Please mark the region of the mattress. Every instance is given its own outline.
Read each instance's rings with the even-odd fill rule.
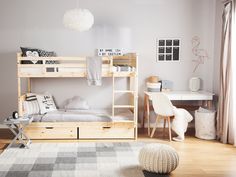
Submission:
[[[36,122],[109,122],[116,121],[129,120],[133,120],[133,113],[130,111],[121,112],[117,113],[112,119],[111,112],[111,110],[105,109],[102,109],[98,110],[58,110],[51,112],[48,113],[44,115],[33,115],[33,121]]]

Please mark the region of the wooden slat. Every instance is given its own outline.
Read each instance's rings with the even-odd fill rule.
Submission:
[[[66,63],[63,63],[59,64],[18,64],[18,67],[21,68],[39,68],[46,67],[51,68],[55,67],[62,68],[86,68],[86,63],[72,63],[74,64]],[[111,66],[108,64],[102,64],[102,68],[108,68]]]
[[[92,127],[97,126],[107,126],[108,124],[108,122],[33,122],[28,126],[31,127],[49,127],[47,126],[52,127],[73,127],[88,126],[88,125]]]
[[[134,108],[134,105],[114,105],[114,108]]]
[[[116,90],[113,92],[118,93],[134,93],[136,91],[128,90]]]
[[[115,78],[113,74],[112,81],[112,117],[114,117],[115,112],[114,108],[115,102],[115,92],[114,94],[115,86]]]
[[[35,78],[52,77],[86,77],[86,73],[84,72],[77,73],[77,72],[72,73],[74,72],[68,73],[69,72],[62,73],[58,72],[54,73],[56,72],[49,73],[51,72],[46,72],[48,73],[36,74],[21,73],[20,72],[19,77],[25,78],[32,77],[30,78]],[[120,73],[122,74],[116,73],[118,74],[114,74],[114,77],[134,77],[133,74],[134,73]],[[107,72],[103,72],[105,73],[102,73],[102,77],[112,77],[112,73]]]
[[[48,60],[63,61],[86,61],[86,57],[18,57],[18,61],[31,60],[38,60],[36,61],[40,60],[44,61]],[[106,57],[102,57],[103,62],[104,61],[107,61],[112,60],[110,58]]]

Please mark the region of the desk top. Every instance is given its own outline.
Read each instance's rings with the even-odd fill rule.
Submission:
[[[162,93],[166,95],[170,100],[187,100],[185,101],[190,100],[188,101],[193,100],[213,100],[213,97],[214,93],[212,93],[204,91],[193,92],[189,91],[171,91],[169,92],[160,92]],[[149,92],[145,91],[144,93],[149,96],[151,96],[153,94],[161,93],[159,92]]]

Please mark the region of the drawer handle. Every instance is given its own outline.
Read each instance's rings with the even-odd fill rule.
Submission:
[[[46,127],[46,129],[53,129],[55,127]]]
[[[106,126],[108,127],[103,127],[103,129],[110,129],[112,127],[110,127]]]

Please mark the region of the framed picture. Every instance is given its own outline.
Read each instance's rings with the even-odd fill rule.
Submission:
[[[164,39],[156,39],[156,61],[159,62],[168,61],[166,62],[175,61],[180,61],[180,46],[181,42],[180,39],[176,38],[168,38]]]

